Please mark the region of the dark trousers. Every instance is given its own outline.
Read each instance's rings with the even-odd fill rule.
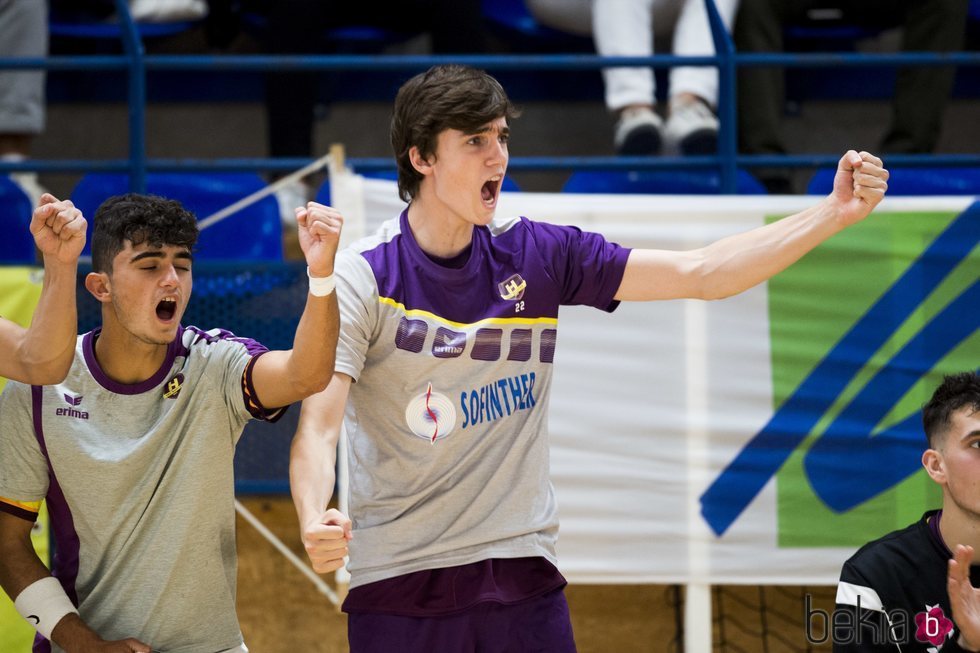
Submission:
[[[963,49],[968,0],[861,0],[857,2],[833,2],[826,0],[741,0],[733,34],[737,50],[745,52],[779,52],[783,50],[783,30],[785,25],[801,21],[810,9],[832,7],[842,10],[844,23],[883,27],[903,26],[902,50],[907,51],[955,51]],[[890,126],[881,146],[881,153],[923,153],[932,151],[938,139],[943,115],[953,85],[955,69],[951,67],[919,67],[899,68]],[[738,75],[738,99],[740,151],[750,154],[781,154],[787,150],[779,132],[785,96],[782,68],[740,68]]]
[[[324,35],[328,29],[351,25],[369,25],[406,33],[430,33],[434,53],[444,54],[480,52],[484,50],[481,13],[479,0],[276,0],[266,3],[268,19],[268,52],[276,54],[323,54],[329,47]],[[308,157],[312,155],[313,111],[317,99],[319,76],[315,73],[292,73],[274,72],[266,76],[266,100],[270,155],[277,157]]]
[[[444,616],[428,617],[411,617],[371,613],[349,614],[348,636],[351,653],[493,653],[575,653],[576,649],[567,603],[562,588],[516,604],[505,605],[494,602],[479,603],[463,611]]]

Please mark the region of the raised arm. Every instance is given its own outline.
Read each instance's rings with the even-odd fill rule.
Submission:
[[[719,299],[740,293],[779,273],[829,237],[866,217],[882,199],[887,188],[888,171],[883,168],[881,160],[866,152],[858,153],[851,150],[840,159],[832,193],[817,205],[768,225],[722,239],[705,247],[690,251],[632,250],[615,299],[629,301],[688,298],[703,299]]]
[[[15,605],[22,616],[43,633],[49,633],[52,640],[68,653],[84,652],[89,653],[150,653],[151,647],[135,639],[115,641],[105,641],[89,628],[74,611],[66,613],[57,606],[70,606],[70,601],[58,582],[54,580],[35,552],[30,539],[33,522],[0,511],[0,586],[15,601]]]
[[[311,201],[305,208],[297,208],[297,216],[300,244],[306,258],[310,280],[310,287],[305,308],[297,328],[291,350],[270,352],[260,357],[254,367],[252,379],[259,401],[268,408],[281,407],[303,399],[324,389],[332,377],[339,329],[339,315],[332,275],[343,219],[336,210]]]
[[[350,520],[338,510],[327,509],[335,483],[335,467],[338,445],[346,401],[349,393],[351,377],[337,372],[324,391],[308,398],[303,403],[297,430],[292,443],[290,457],[290,487],[299,521],[303,543],[316,573],[326,573],[340,568],[347,551],[347,543],[352,537]]]
[[[86,236],[86,222],[80,211],[68,200],[60,201],[51,194],[45,193],[33,213],[30,228],[37,246],[43,257],[45,272],[41,296],[28,329],[24,329],[8,320],[0,320],[0,375],[34,385],[54,384],[64,380],[73,360],[77,331],[77,317],[75,292],[78,257],[84,245]]]

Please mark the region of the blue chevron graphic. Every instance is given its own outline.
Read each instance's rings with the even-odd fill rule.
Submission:
[[[873,356],[943,280],[967,257],[980,240],[980,203],[974,203],[948,226],[831,349],[789,397],[759,433],[750,440],[701,496],[701,515],[716,534],[721,537],[804,440],[842,392]],[[880,420],[909,387],[930,371],[938,360],[978,329],[980,284],[971,285],[916,335],[872,380],[831,425],[826,434],[814,444],[805,461],[805,469],[818,496],[834,510],[846,510],[897,483],[912,472],[913,445],[916,467],[922,447],[922,433],[915,415],[876,437],[869,437]],[[842,464],[851,472],[842,474]]]

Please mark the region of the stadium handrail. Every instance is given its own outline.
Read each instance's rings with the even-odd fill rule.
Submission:
[[[737,168],[778,167],[816,167],[836,164],[840,154],[766,155],[740,155],[737,151],[736,73],[739,67],[778,66],[792,68],[930,66],[980,66],[980,52],[827,53],[737,53],[713,0],[705,0],[717,55],[697,56],[656,55],[647,57],[607,57],[581,54],[511,55],[147,55],[126,0],[115,0],[120,21],[123,45],[123,55],[86,55],[33,58],[0,57],[0,69],[93,70],[122,70],[127,72],[129,115],[129,155],[127,159],[73,159],[0,162],[0,173],[23,171],[52,172],[80,172],[103,171],[129,172],[132,191],[145,191],[147,171],[289,171],[311,163],[311,158],[250,158],[176,159],[149,158],[146,153],[146,79],[148,72],[160,70],[254,71],[289,70],[420,71],[437,64],[458,63],[494,70],[597,70],[613,66],[667,68],[683,65],[719,67],[719,147],[716,155],[692,157],[651,157],[587,156],[515,157],[509,162],[511,170],[557,170],[719,169],[722,192],[735,193]],[[946,167],[980,165],[980,154],[908,154],[889,156],[889,166],[924,165]],[[356,170],[394,169],[391,158],[351,158],[347,162]]]

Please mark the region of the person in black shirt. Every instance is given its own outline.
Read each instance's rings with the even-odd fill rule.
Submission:
[[[923,422],[928,444],[921,461],[930,477],[943,488],[943,509],[926,512],[918,522],[865,545],[844,564],[838,586],[835,614],[831,626],[835,653],[906,652],[951,653],[980,650],[980,567],[973,551],[980,548],[980,377],[975,371],[947,376],[923,409]]]

